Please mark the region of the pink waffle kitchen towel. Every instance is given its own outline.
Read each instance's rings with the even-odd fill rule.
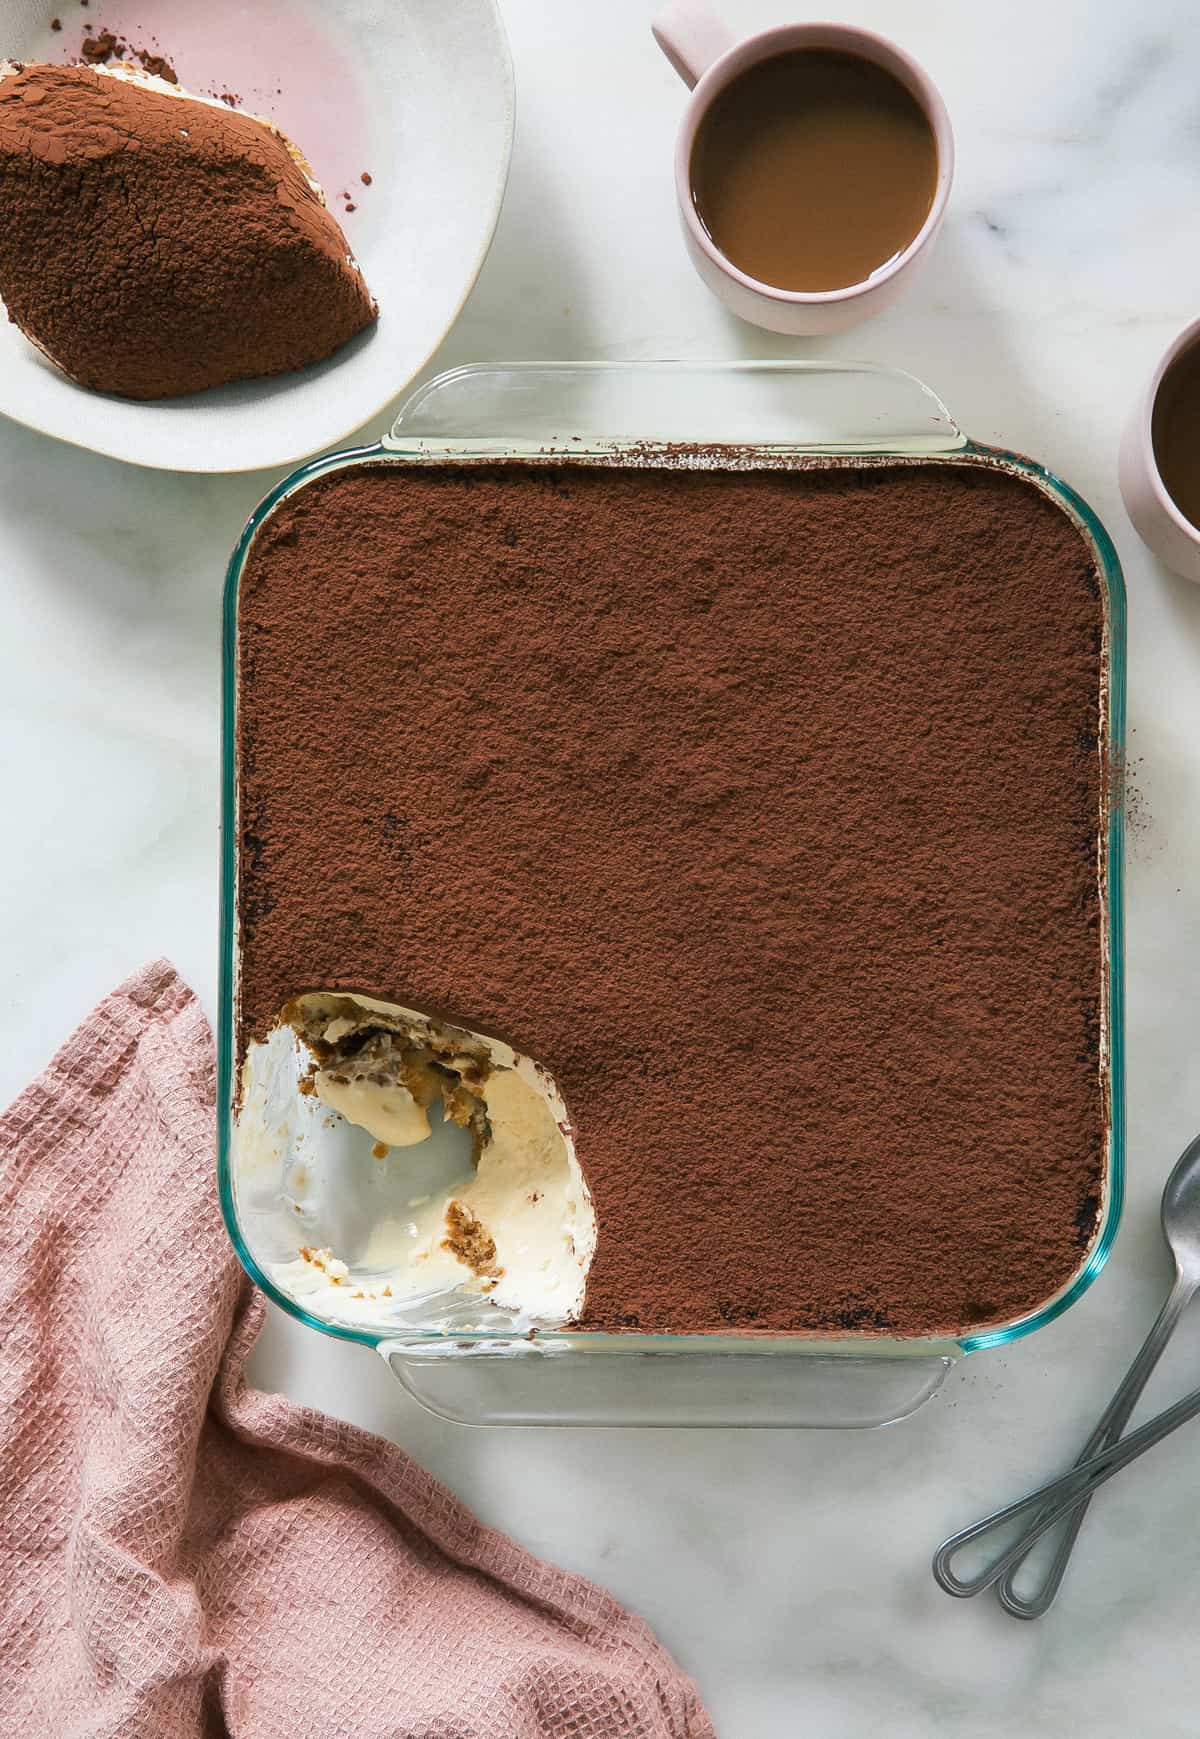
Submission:
[[[455,1498],[388,1442],[246,1386],[243,1369],[263,1321],[263,1306],[236,1263],[219,1218],[214,1184],[212,1045],[203,1012],[169,965],[156,964],[108,998],[0,1122],[0,1733],[42,1739],[516,1739],[712,1739],[712,1727],[691,1686],[645,1627],[596,1586],[539,1562],[476,1520]]]

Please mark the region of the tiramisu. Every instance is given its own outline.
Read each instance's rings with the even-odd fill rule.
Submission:
[[[393,1178],[415,1163],[431,1117],[469,1131],[466,1181],[418,1205],[409,1231],[431,1287],[464,1288],[535,1320],[598,1330],[959,1334],[1033,1311],[1078,1272],[1094,1237],[1105,1187],[1107,1129],[1102,1024],[1105,611],[1092,553],[1069,516],[1029,481],[982,461],[749,468],[721,453],[637,464],[385,463],[336,470],[285,498],[259,530],[241,578],[238,618],[239,1053],[243,1128],[289,1097],[324,1128],[349,1118],[362,1140],[346,1176]],[[339,1283],[376,1313],[395,1276],[358,1220]],[[304,1258],[306,1202],[297,1184],[295,1246],[279,1284],[332,1287]]]
[[[236,380],[280,374],[325,359],[376,319],[377,310],[340,228],[300,152],[269,123],[180,91],[175,84],[132,65],[70,66],[0,62],[0,291],[10,319],[61,371],[86,388],[144,400],[180,395]]]

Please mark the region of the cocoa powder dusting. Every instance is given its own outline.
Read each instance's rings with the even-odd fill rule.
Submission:
[[[568,1106],[599,1224],[582,1325],[661,1331],[961,1332],[1032,1310],[1076,1271],[1097,1226],[1107,1132],[1098,1061],[1102,957],[1096,868],[1103,605],[1090,553],[1070,520],[1030,484],[984,465],[883,465],[715,472],[576,466],[357,467],[317,480],[283,503],[260,530],[242,578],[239,617],[241,1046],[265,1035],[296,991],[340,986],[384,997],[505,1037],[553,1071]]]
[[[85,387],[138,399],[172,396],[243,378],[283,373],[327,357],[377,316],[337,221],[322,205],[282,140],[257,121],[84,68],[35,65],[0,80],[0,289],[10,318],[66,373]]]

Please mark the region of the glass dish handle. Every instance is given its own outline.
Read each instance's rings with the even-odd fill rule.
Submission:
[[[443,373],[414,391],[403,403],[383,446],[396,453],[433,456],[451,446],[458,456],[601,455],[685,445],[753,448],[749,457],[777,454],[930,456],[960,452],[968,441],[940,399],[912,374],[867,363],[807,360],[700,364],[683,362],[601,363],[535,362],[470,365]]]
[[[922,1354],[859,1350],[826,1353],[812,1343],[708,1342],[664,1337],[659,1351],[604,1336],[560,1335],[545,1339],[463,1341],[451,1348],[421,1337],[384,1338],[376,1349],[409,1394],[438,1417],[462,1424],[657,1427],[877,1427],[907,1417],[939,1390],[958,1353],[953,1345],[932,1346]]]

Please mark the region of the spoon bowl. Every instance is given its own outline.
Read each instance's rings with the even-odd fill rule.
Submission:
[[[1173,1169],[1164,1188],[1161,1206],[1161,1221],[1164,1237],[1175,1258],[1177,1270],[1193,1274],[1200,1285],[1200,1135],[1197,1135],[1183,1152]]]
[[[1027,1620],[1041,1616],[1054,1601],[1095,1487],[1200,1410],[1200,1397],[1190,1397],[1134,1434],[1119,1450],[1115,1447],[1183,1312],[1200,1288],[1200,1138],[1198,1134],[1180,1155],[1164,1186],[1160,1214],[1163,1235],[1173,1255],[1176,1273],[1172,1288],[1154,1325],[1069,1473],[948,1538],[938,1549],[933,1562],[934,1577],[945,1592],[964,1599],[995,1585],[1001,1606],[1011,1616]],[[953,1568],[953,1558],[967,1545],[1023,1517],[1028,1517],[1018,1538],[974,1576],[960,1577]],[[1058,1544],[1040,1584],[1028,1594],[1018,1593],[1014,1580],[1035,1544],[1060,1522],[1065,1523]]]

